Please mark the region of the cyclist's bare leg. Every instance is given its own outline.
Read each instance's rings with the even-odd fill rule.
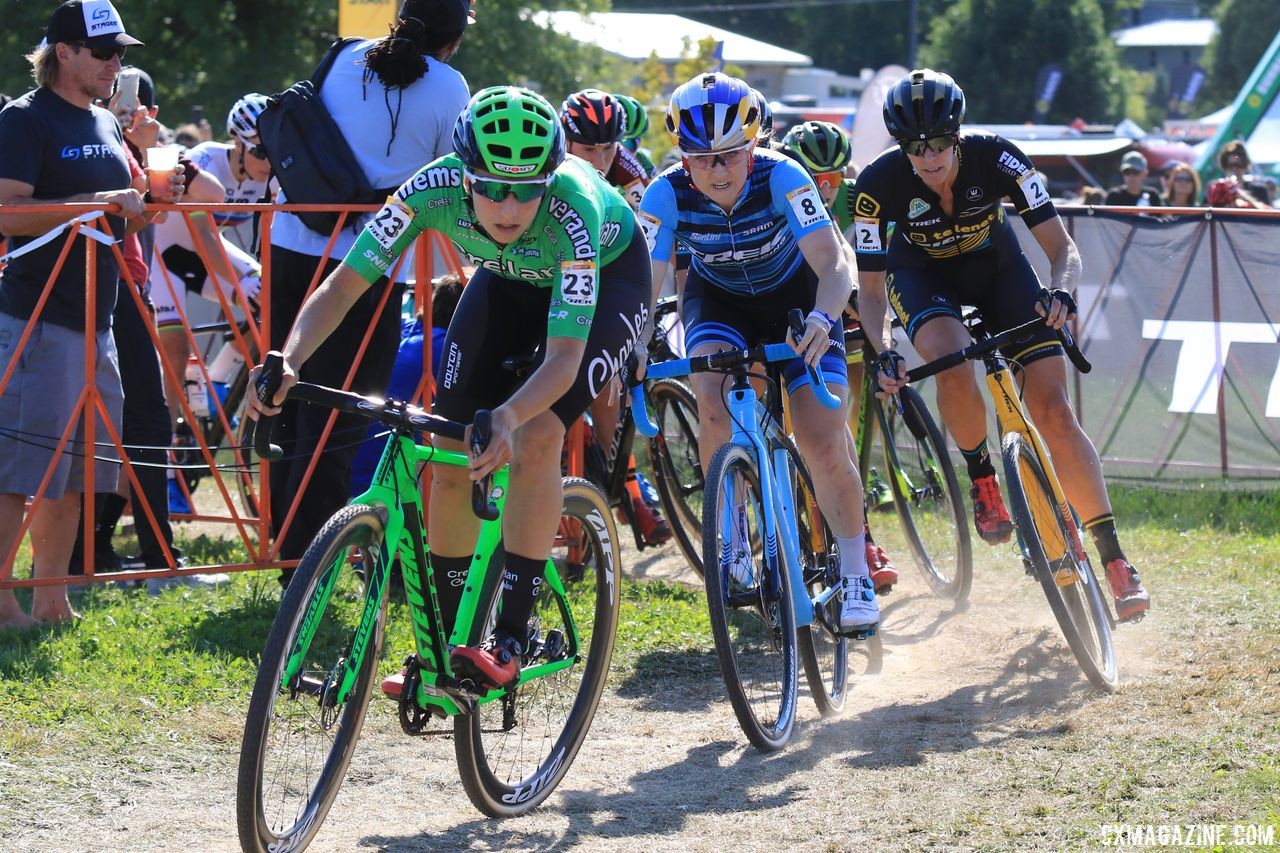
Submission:
[[[974,366],[967,362],[937,375],[937,397],[939,412],[946,428],[961,449],[978,448],[987,438],[987,423],[985,402],[977,381]],[[949,316],[939,316],[925,322],[918,331],[913,342],[914,348],[925,361],[930,361],[966,347],[973,341],[964,326],[959,320]]]
[[[714,373],[697,373],[689,377],[697,401],[699,424],[699,445],[698,449],[702,471],[709,471],[711,460],[718,448],[731,439],[732,429],[724,399],[724,393],[732,381],[722,374]],[[689,356],[704,356],[727,349],[725,345],[711,343],[698,345]]]
[[[1077,420],[1068,395],[1065,357],[1045,357],[1028,364],[1021,373],[1024,401],[1037,428],[1043,436],[1053,458],[1053,464],[1069,501],[1084,520],[1111,513],[1111,509],[1099,457],[1093,444]]]
[[[862,380],[864,372],[863,362],[859,360],[847,363],[848,394],[849,402],[847,420],[850,430],[856,431],[861,415],[862,393]],[[857,456],[856,449],[851,452],[856,461]]]
[[[807,386],[798,389],[790,398],[793,425],[798,446],[812,477],[819,506],[833,534],[841,538],[857,537],[863,533],[864,525],[862,484],[850,452],[852,442],[844,415],[843,397],[848,390],[830,385],[831,392],[842,398],[842,406],[836,409],[825,409]]]
[[[503,523],[504,544],[509,552],[543,557],[551,551],[561,512],[560,452],[566,431],[557,416],[547,410],[515,430],[509,496],[505,509]],[[449,466],[432,466],[432,490],[429,503],[429,541],[432,552],[446,557],[471,555],[474,551],[480,523],[471,510],[471,482],[466,469]],[[436,446],[462,451],[463,444],[436,436]]]
[[[596,440],[608,458],[619,417],[620,400],[616,399],[610,404],[611,391],[607,388],[591,402],[588,408],[592,421],[592,425]],[[607,458],[606,463],[612,465],[613,459]]]

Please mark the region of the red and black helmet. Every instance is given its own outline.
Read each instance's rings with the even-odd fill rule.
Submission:
[[[595,89],[587,89],[570,95],[564,102],[559,115],[567,140],[581,144],[597,145],[620,141],[626,128],[626,113],[619,101],[611,94]]]

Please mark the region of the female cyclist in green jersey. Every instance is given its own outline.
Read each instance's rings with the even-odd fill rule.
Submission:
[[[434,466],[429,508],[431,559],[447,630],[451,627],[479,529],[469,504],[470,484],[511,461],[510,498],[503,521],[506,556],[503,604],[496,631],[481,647],[454,649],[454,668],[496,687],[516,678],[530,614],[561,514],[560,452],[567,429],[621,369],[649,315],[647,248],[628,203],[585,162],[565,156],[564,134],[555,111],[543,97],[527,89],[499,86],[477,92],[458,119],[453,136],[454,152],[426,165],[401,186],[367,226],[341,264],[304,304],[284,348],[285,380],[273,403],[296,381],[296,371],[332,331],[349,308],[424,229],[438,230],[452,239],[466,263],[478,269],[463,291],[444,344],[434,411],[455,421],[470,422],[478,409],[493,409],[492,437],[486,451],[473,459],[470,478],[460,469]],[[541,362],[521,385],[502,360],[529,353],[539,344]],[[436,443],[452,450],[467,446],[436,437]],[[279,410],[253,402],[253,409],[271,415]]]

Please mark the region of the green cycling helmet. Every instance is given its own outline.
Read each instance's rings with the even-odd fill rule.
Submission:
[[[846,134],[839,126],[829,122],[810,120],[791,128],[783,139],[785,153],[797,160],[812,174],[842,171],[849,165],[851,158],[851,144]]]
[[[459,116],[453,132],[453,148],[468,169],[519,178],[539,177],[554,171],[565,157],[565,136],[556,111],[545,98],[529,89],[512,86],[497,86],[484,89],[474,95]]]
[[[621,105],[626,118],[626,124],[623,136],[624,141],[639,139],[648,131],[649,121],[646,110],[638,99],[624,94],[614,94],[613,96]]]

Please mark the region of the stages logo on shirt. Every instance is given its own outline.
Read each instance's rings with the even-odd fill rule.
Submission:
[[[61,158],[71,160],[106,158],[115,158],[117,149],[110,145],[98,143],[91,143],[79,146],[67,146],[62,149]]]

